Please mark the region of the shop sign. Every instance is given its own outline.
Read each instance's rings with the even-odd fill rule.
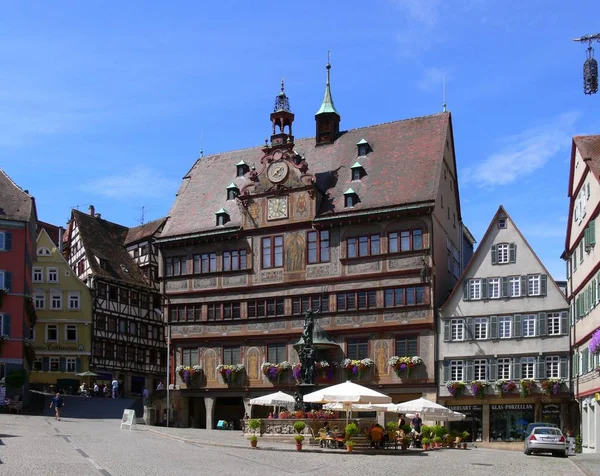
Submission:
[[[465,412],[475,412],[482,411],[483,406],[479,405],[450,405],[446,407],[450,409],[452,409],[451,410],[464,413]]]
[[[558,404],[546,404],[542,406],[542,414],[545,415],[560,415],[560,405]]]
[[[35,350],[52,352],[50,351],[63,351],[80,352],[84,352],[84,345],[80,344],[81,345],[72,344],[74,345],[66,345],[54,344],[50,343],[44,346],[35,346]]]
[[[494,410],[527,410],[534,410],[534,404],[497,404],[495,405],[491,405],[491,409]]]

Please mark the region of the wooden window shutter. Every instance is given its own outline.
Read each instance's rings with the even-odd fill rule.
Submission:
[[[466,318],[466,327],[465,331],[467,335],[465,337],[467,338],[464,340],[474,340],[474,325],[473,318]]]
[[[520,358],[516,358],[513,360],[512,371],[512,378],[516,380],[520,379],[522,374],[521,369],[521,362]]]
[[[521,316],[520,314],[516,314],[514,315],[513,324],[513,337],[518,338],[522,336],[522,329]]]
[[[465,373],[463,376],[465,381],[469,382],[473,380],[474,374],[474,362],[471,360],[467,360],[465,363]]]
[[[484,278],[480,280],[481,284],[481,298],[483,299],[487,299],[488,293],[488,289],[487,278]]]
[[[560,359],[559,370],[560,374],[560,378],[567,379],[568,379],[568,357],[566,356],[561,356]]]
[[[61,372],[65,372],[66,370],[66,358],[62,357],[60,357],[59,364],[59,368]]]
[[[81,372],[81,358],[78,357],[76,360],[76,372]]]
[[[490,339],[497,339],[498,337],[498,317],[496,316],[491,316],[490,319]]]
[[[443,378],[444,382],[446,382],[450,380],[450,365],[449,361],[445,360],[443,362]]]
[[[589,251],[590,247],[590,231],[589,227],[584,230],[584,246],[586,251]]]
[[[447,342],[451,340],[451,324],[450,319],[446,319],[444,320],[443,321],[443,339],[446,343]]]
[[[561,315],[561,321],[560,323],[561,327],[560,332],[563,336],[568,334],[568,316],[569,312],[567,311],[563,311],[559,314]]]
[[[588,227],[589,227],[589,242],[591,246],[594,246],[596,242],[595,235],[595,218],[594,220],[590,220]]]
[[[10,232],[5,232],[5,249],[6,251],[10,251],[12,248],[12,233]]]
[[[497,359],[495,358],[490,358],[489,361],[489,380],[493,381],[497,380]]]
[[[546,365],[545,356],[538,356],[537,361],[537,367],[536,378],[539,379],[545,379],[546,377]]]
[[[4,274],[4,287],[9,291],[7,292],[12,292],[12,272],[5,271]]]
[[[547,313],[545,312],[539,312],[537,318],[537,327],[536,331],[538,336],[545,336],[547,333]]]
[[[7,335],[10,339],[11,333],[11,316],[7,314],[4,314],[2,318],[2,335]]]
[[[49,357],[43,357],[42,360],[42,370],[45,371],[49,371]]]
[[[492,245],[491,248],[491,264],[493,265],[497,264],[497,260],[496,245]]]
[[[540,294],[543,296],[547,295],[547,276],[546,274],[542,274],[540,280]]]
[[[501,280],[502,281],[501,294],[502,297],[509,297],[509,281],[508,277],[502,277]]]
[[[524,276],[521,276],[521,296],[527,296],[528,294],[528,278],[525,274]]]
[[[468,301],[469,299],[469,280],[465,279],[463,282],[463,300]]]
[[[510,243],[509,246],[509,262],[512,263],[516,263],[516,243]]]

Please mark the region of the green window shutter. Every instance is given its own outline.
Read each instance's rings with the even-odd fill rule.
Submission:
[[[541,294],[542,296],[546,296],[547,294],[547,276],[546,274],[542,274],[541,277]]]
[[[568,357],[564,356],[561,356],[560,361],[560,365],[559,370],[560,374],[560,378],[567,379],[568,379]]]
[[[573,270],[576,271],[577,269],[577,249],[575,248],[572,255],[573,266]]]
[[[467,335],[466,336],[466,340],[474,340],[474,325],[473,318],[466,318],[466,331]]]
[[[589,228],[586,228],[584,231],[584,242],[585,250],[588,251],[589,251],[590,247],[590,232]]]
[[[545,379],[546,377],[546,367],[545,356],[538,356],[537,361],[537,371],[536,375],[537,379]]]
[[[61,357],[59,361],[59,368],[61,372],[65,372],[66,370],[66,358],[62,357]]]
[[[81,358],[77,358],[76,361],[76,372],[79,373],[81,372]]]
[[[2,318],[2,335],[7,335],[10,339],[11,333],[11,316],[7,314],[4,314]]]
[[[590,220],[589,225],[589,242],[591,246],[594,246],[596,242],[595,235],[595,218],[594,220]]]
[[[449,381],[450,377],[450,365],[449,361],[445,360],[443,362],[443,378],[444,382],[445,382]]]
[[[568,333],[568,316],[569,312],[567,311],[563,311],[560,313],[561,317],[561,321],[560,326],[561,324],[561,328],[560,330],[562,335],[567,335]]]
[[[10,292],[12,292],[12,272],[5,271],[4,274],[4,287]]]
[[[493,358],[492,357],[489,361],[489,380],[493,381],[497,380],[497,359]]]
[[[501,280],[502,283],[501,284],[502,287],[501,292],[501,296],[504,297],[509,297],[509,281],[508,277],[502,277]]]
[[[473,380],[474,370],[473,360],[467,360],[465,363],[465,377],[464,381],[469,382]]]
[[[537,335],[540,336],[545,336],[547,333],[547,313],[545,312],[539,312],[537,318],[538,322],[537,329]]]
[[[451,323],[449,319],[445,319],[447,320],[443,320],[443,339],[446,343],[447,342],[451,340]]]
[[[513,360],[512,373],[512,378],[516,380],[520,379],[521,377],[521,362],[520,358],[516,358]]]
[[[5,232],[5,249],[6,251],[10,251],[12,248],[12,233],[10,232]]]
[[[520,314],[516,314],[514,315],[513,324],[513,337],[518,338],[522,336],[522,329],[521,316]]]
[[[49,371],[49,357],[43,357],[42,360],[42,370],[45,371]]]
[[[516,263],[516,243],[510,243],[509,246],[509,262],[512,263]]]
[[[596,295],[597,288],[596,284],[596,280],[595,277],[592,281],[591,287],[592,297],[592,307],[596,307],[595,306],[597,302]]]
[[[496,316],[491,316],[490,319],[490,339],[497,339],[498,337],[498,317]]]
[[[482,280],[481,278],[481,298],[483,299],[487,299],[488,293],[488,291],[487,278],[483,278]]]
[[[491,264],[493,265],[497,264],[497,258],[496,245],[492,245],[491,248]]]
[[[584,256],[583,251],[584,245],[583,241],[580,241],[579,246],[579,262],[582,263],[584,259]]]
[[[469,299],[469,280],[465,279],[463,282],[463,299],[464,301],[468,301]]]
[[[573,376],[579,375],[578,374],[578,355],[575,351],[572,356],[572,368]]]
[[[521,296],[523,297],[528,295],[528,278],[525,274],[524,276],[521,276]]]

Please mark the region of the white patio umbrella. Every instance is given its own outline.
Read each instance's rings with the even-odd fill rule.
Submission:
[[[457,412],[454,412],[448,408],[424,398],[417,399],[395,405],[395,410],[397,413],[408,414],[413,414],[420,413],[421,418],[431,420],[440,420],[445,416],[449,416]]]
[[[354,411],[358,411],[367,412],[371,411],[380,412],[389,412],[396,413],[395,404],[350,404],[351,410]],[[322,406],[327,410],[339,411],[346,410],[343,403],[329,403]]]
[[[303,399],[304,403],[337,403],[342,404],[343,408],[346,412],[346,423],[348,420],[348,415],[354,404],[386,404],[391,403],[391,397],[366,387],[354,383],[349,380],[344,383],[328,387],[305,395]]]
[[[290,395],[280,391],[278,392],[254,398],[250,400],[250,405],[275,406],[283,406],[287,407],[291,404],[295,403],[294,397]]]

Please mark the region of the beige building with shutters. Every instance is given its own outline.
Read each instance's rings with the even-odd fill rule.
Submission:
[[[468,414],[468,420],[451,424],[472,434],[472,440],[481,442],[508,443],[522,441],[527,423],[538,421],[554,422],[564,429],[571,426],[570,390],[568,367],[569,343],[568,309],[565,297],[503,207],[500,206],[471,261],[449,298],[440,310],[438,344],[439,402]]]

